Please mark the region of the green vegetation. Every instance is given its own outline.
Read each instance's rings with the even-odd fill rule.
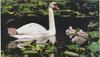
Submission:
[[[44,16],[48,14],[47,10],[48,6],[48,5],[51,0],[15,0],[17,1],[13,0],[1,0],[1,5],[2,3],[1,8],[1,13],[4,14],[8,14],[16,16],[24,16],[22,15],[27,14],[27,16],[31,16],[34,15],[32,16],[39,14]],[[86,0],[88,1],[84,0],[80,1],[76,2],[78,1],[68,0],[53,0],[51,1],[56,1],[57,2],[60,9],[59,13],[54,14],[57,15],[64,16],[68,16],[83,17],[98,16],[99,15],[98,11],[99,9],[98,10],[99,5],[97,4],[99,3],[98,0],[94,0],[90,1],[92,0]]]
[[[83,47],[80,47],[80,45],[74,44],[66,45],[66,48],[68,48],[64,51],[60,51],[61,53],[61,54],[65,54],[63,55],[61,55],[63,57],[64,56],[69,56],[82,57],[90,56],[93,57],[98,57],[99,55],[99,50],[100,52],[99,45],[99,41],[100,43],[99,36],[94,36],[96,37],[91,37],[89,41],[88,40],[88,45],[84,45]],[[61,56],[60,55],[60,54],[58,55],[57,53],[58,52],[60,52],[57,50],[60,50],[59,47],[59,46],[52,45],[48,43],[45,45],[39,45],[33,46],[35,45],[28,45],[23,51],[22,49],[24,56],[24,57],[28,57],[28,54],[40,54],[42,56],[49,56],[53,51],[53,53],[57,54],[56,56]],[[10,50],[6,51],[6,54],[3,50],[1,53],[1,57],[6,57],[4,56],[9,57],[10,55],[9,56],[9,51]],[[89,33],[93,33],[89,35],[91,36],[93,36],[95,32],[97,35],[98,33],[98,31],[94,31]],[[96,41],[92,39],[96,38],[94,39],[98,38],[98,40]]]
[[[65,57],[63,56],[70,57],[74,56],[77,57],[98,57],[100,56],[99,54],[100,50],[99,47],[100,43],[99,45],[100,42],[98,29],[91,31],[87,31],[88,35],[89,35],[89,39],[88,39],[87,43],[84,43],[87,45],[81,45],[83,46],[73,43],[66,45],[66,47],[64,51],[61,50],[64,48],[60,48],[62,47],[58,45],[56,46],[57,45],[52,45],[52,46],[48,44],[47,45],[39,46],[34,47],[33,45],[29,45],[29,46],[24,49],[26,50],[22,50],[24,55],[24,57],[28,57],[28,54],[41,54],[39,55],[47,57],[44,55],[48,55],[47,56],[51,54],[52,53],[56,53],[54,54],[58,57]],[[15,0],[17,1],[13,0],[0,0],[1,2],[1,13],[2,15],[7,14],[11,15],[12,16],[19,16],[17,17],[26,15],[29,16],[36,16],[40,15],[43,16],[47,16],[48,14],[48,10],[47,12],[48,5],[51,0]],[[55,13],[56,16],[67,17],[75,17],[79,18],[90,17],[97,16],[98,18],[99,14],[99,0],[83,0],[79,1],[73,0],[52,0],[57,2],[60,9],[58,13]],[[7,48],[7,51],[1,51],[1,57],[7,57],[11,56],[9,55],[9,51]],[[35,51],[31,50],[34,49],[35,49]],[[97,26],[98,28],[98,25]]]

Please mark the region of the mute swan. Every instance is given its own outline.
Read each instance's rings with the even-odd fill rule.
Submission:
[[[11,35],[9,36],[15,37],[18,39],[15,41],[23,41],[21,42],[27,41],[31,41],[36,40],[36,43],[46,43],[48,39],[53,45],[55,43],[56,39],[55,35],[56,33],[55,22],[54,18],[54,14],[53,10],[59,10],[59,9],[56,4],[56,2],[51,2],[49,5],[48,9],[49,21],[49,30],[47,30],[42,26],[39,24],[35,23],[31,23],[24,25],[21,27],[17,29],[16,29],[17,34],[15,36],[15,32],[11,32],[14,31],[15,31],[12,27],[13,30],[10,30],[11,28],[8,28],[8,33]]]

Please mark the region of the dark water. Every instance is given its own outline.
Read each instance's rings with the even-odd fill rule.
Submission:
[[[94,20],[98,21],[98,17],[93,17],[81,18],[69,17],[65,17],[55,16],[55,22],[57,34],[56,35],[58,44],[59,42],[61,46],[62,45],[70,43],[69,42],[69,41],[66,36],[65,33],[66,29],[70,26],[74,26],[72,27],[76,29],[77,28],[84,29],[82,30],[87,31],[87,26],[90,20]],[[17,27],[15,28],[17,28],[25,24],[33,22],[38,23],[45,27],[47,30],[48,28],[48,16],[32,16],[30,17],[26,16],[20,17],[16,17],[5,14],[6,15],[2,15],[2,17],[1,22],[2,20],[1,25],[1,29],[2,29],[1,33],[2,39],[1,37],[2,42],[1,40],[2,44],[1,42],[2,46],[2,50],[3,48],[6,44],[4,43],[7,43],[12,40],[10,39],[14,39],[10,37],[8,37],[8,36],[6,32],[7,32],[6,27],[7,24],[6,24],[9,19],[13,19],[16,21],[12,24],[15,26]]]

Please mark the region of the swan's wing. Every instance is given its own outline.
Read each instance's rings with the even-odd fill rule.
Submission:
[[[32,35],[36,36],[34,35],[43,35],[47,34],[47,30],[42,26],[36,23],[31,23],[24,25],[21,27],[17,29],[18,34],[23,34]]]
[[[18,35],[13,36],[17,38],[16,42],[17,41],[27,41],[38,40],[36,41],[42,43],[42,42],[47,41],[48,38],[45,37],[47,34],[48,33],[46,29],[42,26],[36,23],[31,23],[24,25],[16,30],[18,33]],[[43,40],[44,41],[42,41],[42,40]]]

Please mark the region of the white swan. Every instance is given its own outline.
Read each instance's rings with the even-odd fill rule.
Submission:
[[[24,25],[16,30],[18,34],[13,36],[14,37],[18,38],[17,39],[16,41],[31,41],[36,40],[37,43],[46,43],[48,39],[53,45],[55,43],[56,39],[55,35],[56,33],[55,22],[54,18],[54,14],[53,9],[57,9],[58,10],[59,9],[56,4],[55,2],[51,2],[49,5],[48,12],[49,12],[48,16],[49,14],[49,30],[47,30],[42,26],[36,23],[31,23]]]

